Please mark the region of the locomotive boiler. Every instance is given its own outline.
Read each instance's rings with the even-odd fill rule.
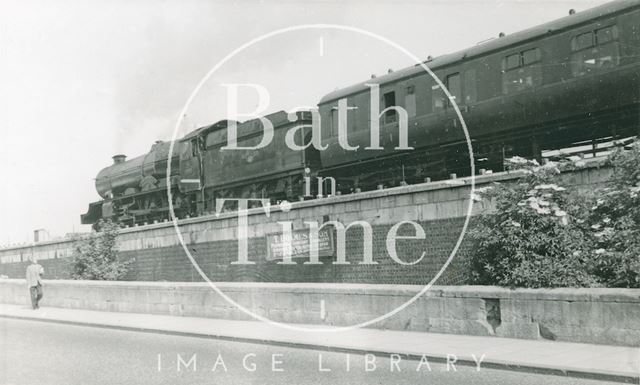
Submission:
[[[88,213],[82,216],[82,223],[94,223],[100,218],[115,218],[122,223],[139,223],[156,220],[161,213],[168,214],[168,206],[166,190],[167,166],[171,142],[156,141],[147,154],[128,160],[125,155],[117,155],[113,157],[113,164],[100,171],[95,179],[96,190],[103,200],[90,205]],[[171,186],[177,185],[179,159],[175,151],[172,157],[172,175]]]

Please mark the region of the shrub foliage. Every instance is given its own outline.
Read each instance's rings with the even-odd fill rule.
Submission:
[[[582,230],[589,235],[588,250],[591,254],[593,272],[603,284],[613,287],[640,287],[640,144],[636,143],[629,151],[618,150],[607,160],[613,169],[613,174],[608,184],[584,200],[589,205],[582,211],[585,215]]]
[[[122,278],[126,275],[130,261],[120,261],[118,258],[118,252],[116,244],[116,239],[119,227],[118,225],[110,221],[105,221],[101,220],[98,224],[98,232],[94,232],[88,237],[76,240],[74,247],[74,251],[72,263],[72,278],[86,280],[117,280]]]
[[[492,213],[479,216],[469,234],[474,242],[473,253],[469,260],[470,281],[474,283],[518,287],[573,287],[596,286],[619,287],[640,287],[640,159],[640,147],[636,144],[629,150],[616,150],[607,160],[614,172],[607,185],[587,192],[559,185],[560,169],[581,167],[583,161],[576,158],[559,164],[551,163],[540,166],[537,162],[518,158],[509,159],[508,167],[523,175],[516,183],[496,184],[488,188],[478,190],[479,198],[490,199],[495,209]]]

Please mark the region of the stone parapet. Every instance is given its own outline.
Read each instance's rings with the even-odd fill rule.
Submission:
[[[509,289],[487,286],[434,286],[414,302],[396,314],[369,326],[381,329],[563,341],[613,345],[640,346],[640,289]],[[217,287],[232,299],[250,311],[277,322],[333,326],[346,326],[365,322],[389,312],[408,301],[421,290],[422,286],[408,285],[289,283],[218,283]],[[160,314],[235,320],[248,320],[252,318],[221,297],[207,283],[73,281],[53,280],[45,282],[43,306],[105,311]],[[0,280],[0,303],[28,305],[29,299],[25,281],[16,279]]]

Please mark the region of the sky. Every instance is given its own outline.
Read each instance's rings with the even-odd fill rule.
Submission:
[[[80,215],[86,212],[89,203],[100,199],[94,187],[96,173],[112,163],[111,156],[122,153],[132,157],[147,153],[155,140],[170,140],[182,109],[198,82],[223,58],[245,43],[275,30],[303,24],[335,24],[367,30],[397,43],[419,57],[436,56],[470,47],[501,32],[510,33],[565,16],[572,7],[578,12],[606,2],[601,0],[423,0],[317,0],[313,1],[193,0],[60,0],[56,1],[0,0],[0,179],[0,245],[32,241],[34,229],[45,228],[52,238],[90,229],[80,224]],[[269,92],[271,102],[265,112],[315,105],[322,96],[334,90],[368,79],[370,75],[414,65],[410,58],[388,45],[356,32],[324,29],[291,32],[261,41],[233,57],[209,78],[190,106],[178,133],[178,138],[190,130],[226,118],[225,83],[251,83],[263,85]],[[242,109],[251,110],[257,106],[257,97],[248,91],[240,94]]]

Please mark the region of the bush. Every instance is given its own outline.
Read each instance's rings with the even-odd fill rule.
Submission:
[[[110,221],[100,221],[97,226],[99,232],[93,232],[89,237],[76,240],[74,247],[74,251],[72,263],[72,279],[95,280],[117,280],[122,278],[126,275],[130,261],[119,261],[117,252],[116,239],[119,227],[118,225]]]
[[[582,162],[541,165],[518,157],[509,160],[511,169],[520,168],[523,175],[515,184],[496,184],[491,188],[478,190],[479,195],[491,199],[495,205],[495,212],[479,217],[469,233],[474,243],[473,253],[469,261],[470,282],[474,283],[515,287],[580,287],[585,286],[640,287],[640,147],[637,143],[629,150],[618,149],[606,160],[613,170],[613,175],[605,186],[588,192],[572,191],[556,184],[559,167],[570,168]]]
[[[559,173],[558,165],[551,163],[540,167],[535,161],[530,161],[520,158],[511,158],[508,165],[510,169],[520,168],[523,175],[517,183],[505,184],[496,183],[492,188],[478,190],[479,194],[495,202],[495,213],[480,216],[469,234],[474,242],[473,254],[470,260],[471,283],[517,287],[591,286],[597,281],[587,271],[586,262],[580,253],[575,252],[580,249],[583,242],[583,234],[573,223],[569,193],[567,189],[553,183]]]
[[[613,169],[613,175],[605,187],[600,189],[583,200],[585,208],[582,220],[582,231],[589,235],[588,252],[593,262],[593,272],[601,283],[609,287],[640,287],[640,146],[637,141],[627,152],[619,149],[609,157],[608,162]]]

